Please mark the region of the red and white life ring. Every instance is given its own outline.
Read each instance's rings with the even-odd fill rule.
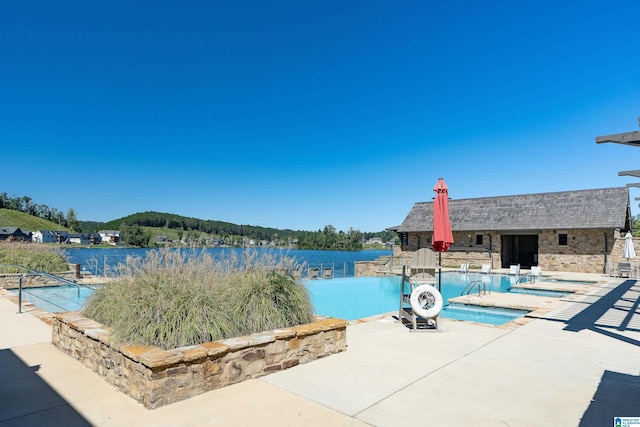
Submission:
[[[442,296],[436,288],[428,284],[424,284],[417,287],[413,290],[410,296],[410,303],[413,313],[425,319],[430,319],[436,317],[443,307],[443,301]]]

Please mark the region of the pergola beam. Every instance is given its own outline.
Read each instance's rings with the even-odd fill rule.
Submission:
[[[610,142],[624,144],[629,145],[640,146],[640,131],[634,131],[632,132],[628,132],[609,135],[596,137],[596,143],[603,143]],[[638,123],[640,127],[640,117],[638,117]]]
[[[628,171],[622,171],[618,172],[618,176],[631,176],[635,177],[640,178],[640,170],[632,170]]]
[[[610,142],[622,144],[640,146],[640,131],[632,131],[634,132],[629,132],[609,135],[596,137],[596,143],[605,143]]]

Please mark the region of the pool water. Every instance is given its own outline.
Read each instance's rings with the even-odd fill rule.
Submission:
[[[597,283],[596,281],[580,280],[575,280],[557,279],[549,278],[542,276],[536,280],[540,281],[554,283],[568,284],[577,285],[592,285]],[[523,283],[531,281],[527,279],[522,281]]]
[[[470,321],[495,325],[500,325],[521,317],[529,312],[525,310],[507,309],[495,307],[483,307],[455,304],[449,304],[442,309],[441,316],[445,318],[450,318],[458,320]]]
[[[400,277],[392,276],[388,277],[372,277],[342,278],[326,280],[304,280],[303,282],[309,291],[314,310],[317,315],[334,317],[349,320],[354,320],[392,311],[397,311],[399,307]]]
[[[369,277],[323,280],[303,280],[309,291],[316,314],[326,316],[341,318],[347,320],[354,320],[390,312],[397,312],[399,308],[400,276],[391,276],[387,277]],[[459,296],[471,281],[481,280],[489,292],[508,292],[517,279],[513,277],[470,273],[464,274],[453,272],[447,272],[442,275],[441,293],[443,297],[444,307],[440,314],[441,317],[497,325],[501,325],[524,315],[528,311],[484,307],[457,305],[448,305],[448,299]]]
[[[78,286],[66,285],[64,286],[36,287],[37,288],[23,288],[22,295],[23,300],[26,300],[35,305],[43,310],[50,312],[71,311],[81,310],[84,306],[86,300],[95,288],[84,286]],[[18,290],[14,288],[11,292],[18,296]]]
[[[518,288],[511,288],[508,293],[514,293],[525,294],[529,295],[550,297],[557,298],[565,297],[571,294],[569,292],[549,290],[536,289]]]
[[[324,280],[302,280],[309,291],[315,314],[350,320],[354,320],[391,312],[397,312],[399,308],[400,276],[378,277],[338,278]],[[440,317],[499,325],[524,315],[527,311],[519,311],[471,306],[449,305],[447,299],[459,296],[471,281],[480,280],[490,292],[516,292],[511,286],[517,278],[508,276],[467,273],[446,272],[442,274],[442,293],[444,304]],[[87,298],[93,290],[89,287],[62,286],[58,287],[30,288],[23,289],[23,298],[44,310],[52,312],[81,310]],[[16,295],[18,291],[12,290]]]

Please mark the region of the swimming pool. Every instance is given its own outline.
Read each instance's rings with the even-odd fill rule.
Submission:
[[[302,280],[309,292],[316,315],[333,317],[349,320],[354,320],[391,312],[397,312],[399,308],[400,276],[376,277],[340,278],[324,280]],[[502,324],[526,314],[526,311],[505,310],[497,308],[484,308],[472,306],[448,305],[448,299],[459,296],[471,280],[480,280],[490,292],[509,292],[516,278],[500,275],[464,274],[453,272],[443,273],[442,293],[444,304],[440,317],[494,324]],[[44,310],[52,312],[82,310],[87,297],[94,291],[91,287],[59,286],[55,287],[31,288],[23,288],[23,298]],[[18,290],[11,290],[17,295]]]
[[[309,291],[316,314],[326,316],[341,318],[347,320],[354,320],[390,312],[397,312],[399,308],[400,276],[389,276],[385,277],[367,277],[325,280],[303,280]],[[506,323],[527,313],[523,310],[510,310],[497,308],[457,305],[448,305],[449,298],[458,297],[471,281],[480,280],[490,292],[508,292],[511,287],[512,279],[506,276],[467,273],[443,272],[442,293],[444,305],[440,317],[498,325]]]
[[[62,286],[58,286],[23,288],[23,294],[22,298],[42,309],[49,312],[72,311],[81,310],[84,306],[86,300],[95,288],[87,286],[79,286],[66,285]],[[18,289],[12,289],[11,292],[18,296]]]

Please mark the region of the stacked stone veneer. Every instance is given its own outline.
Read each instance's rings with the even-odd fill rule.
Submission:
[[[25,271],[25,272],[9,274],[0,274],[0,287],[7,289],[19,288],[20,278],[23,274],[26,274],[25,279],[23,281],[23,287],[61,286],[60,281],[45,276],[31,275]],[[55,274],[54,275],[68,280],[72,280],[81,278],[80,271],[80,264],[68,264],[70,271],[52,273]]]
[[[23,287],[26,287],[60,286],[62,284],[60,281],[43,276],[27,275],[23,283]],[[16,274],[0,274],[0,287],[7,289],[13,289],[19,287],[20,278],[23,274],[20,273]],[[62,272],[54,273],[55,275],[69,280],[73,280],[77,278],[75,272],[71,271],[67,272]]]
[[[198,395],[208,391],[278,371],[346,350],[346,321],[332,318],[319,318],[314,323],[276,330],[170,350],[163,350],[155,346],[135,345],[118,346],[112,343],[110,330],[94,320],[87,318],[78,312],[54,313],[53,328],[53,342],[59,349],[75,358],[123,392],[142,403],[149,410]]]
[[[624,236],[618,230],[610,229],[570,229],[566,230],[534,230],[529,233],[538,236],[538,264],[544,271],[564,271],[571,272],[604,273],[607,268],[607,264],[614,264],[623,261]],[[457,267],[464,263],[469,263],[471,268],[479,268],[483,264],[491,264],[493,268],[499,268],[503,266],[502,251],[502,234],[497,232],[453,232],[455,244],[449,251],[442,253],[442,262],[444,267]],[[410,254],[422,247],[430,247],[431,233],[425,232],[410,233],[408,237],[408,244],[401,247],[394,247],[394,257],[398,250]],[[567,245],[559,244],[558,234],[567,234]],[[475,245],[475,234],[483,234],[483,245]],[[637,253],[640,246],[640,239],[634,238],[634,244]],[[503,234],[510,235],[509,231]]]

